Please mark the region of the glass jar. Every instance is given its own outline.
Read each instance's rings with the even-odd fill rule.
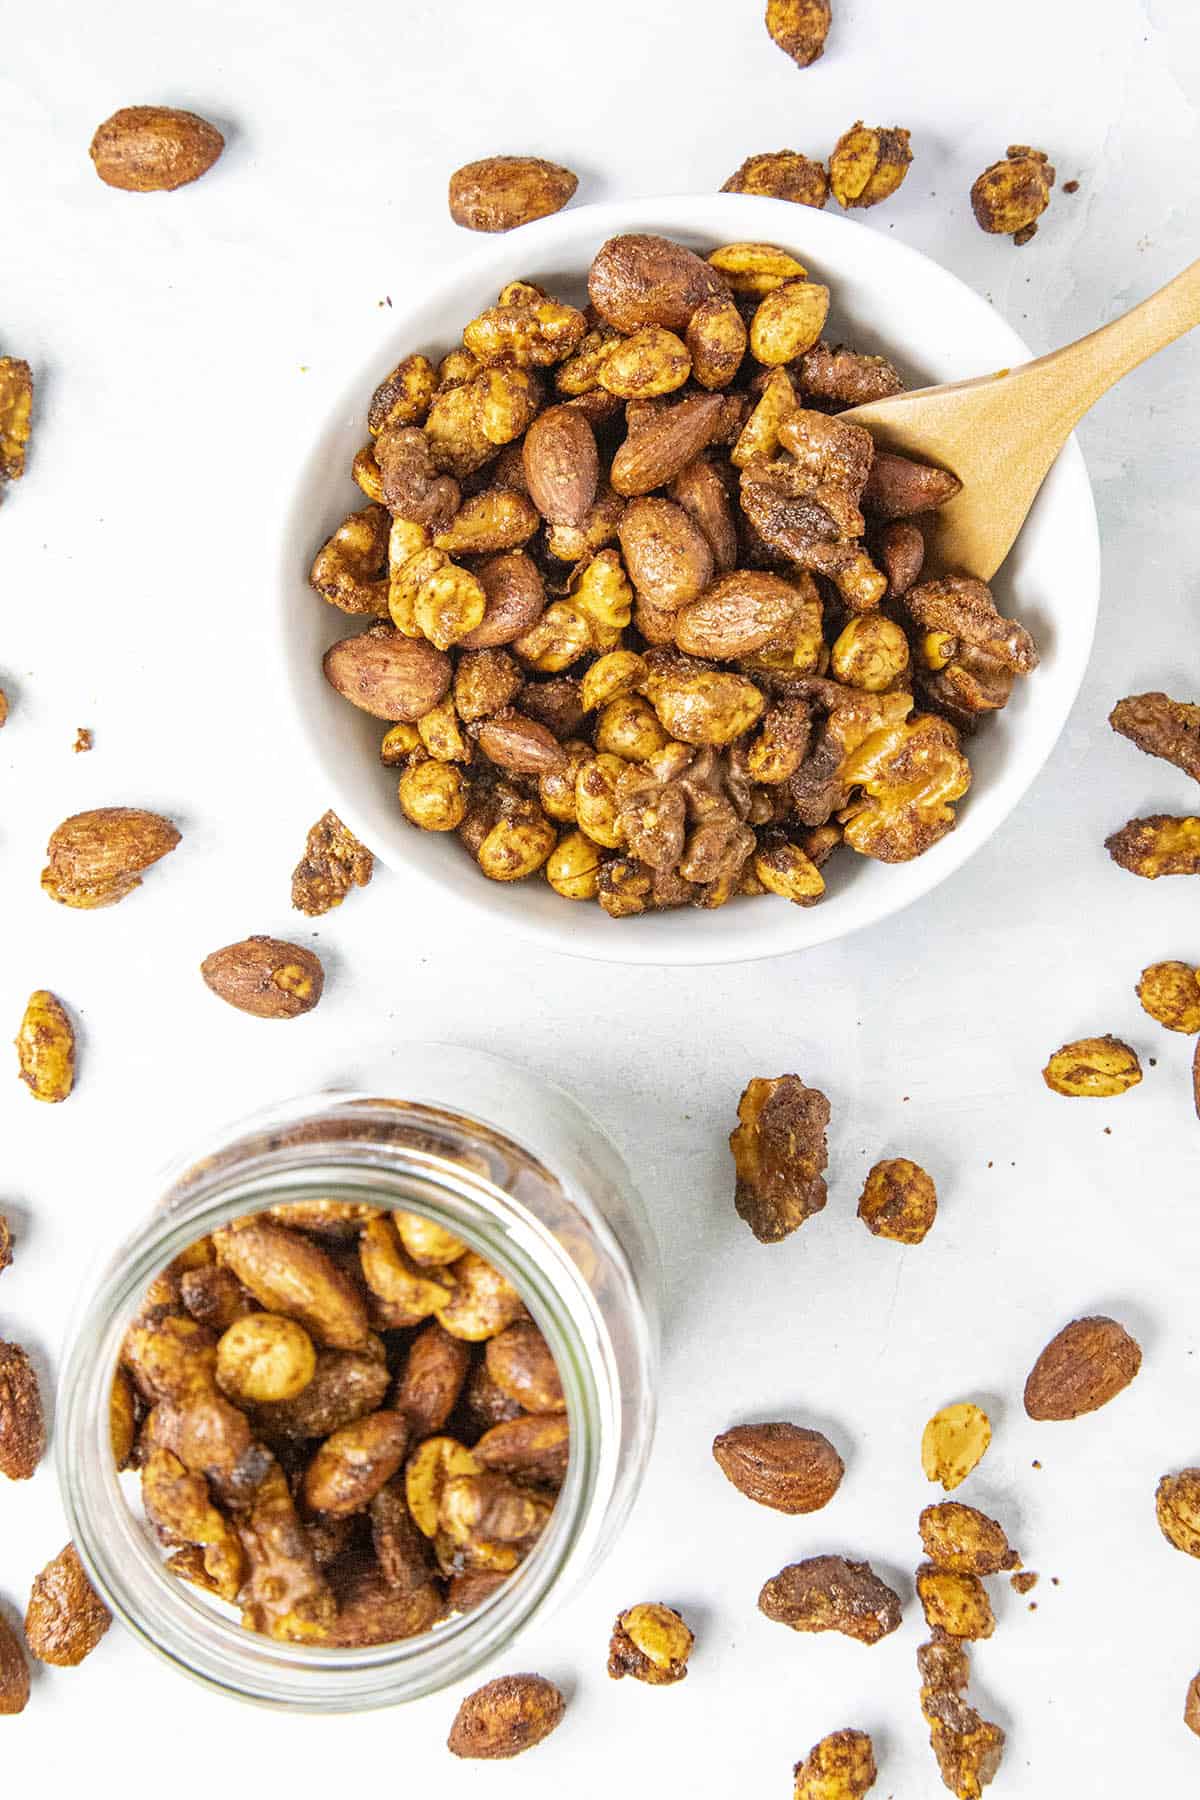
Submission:
[[[622,1160],[595,1124],[567,1095],[492,1057],[448,1046],[421,1045],[389,1058],[385,1096],[337,1091],[285,1103],[237,1125],[200,1158],[176,1166],[147,1220],[117,1251],[89,1294],[65,1359],[57,1431],[60,1486],[74,1541],[96,1587],[116,1616],[142,1641],[201,1682],[242,1698],[323,1713],[393,1705],[459,1681],[510,1645],[515,1636],[594,1568],[618,1532],[640,1484],[653,1432],[658,1342],[658,1255],[642,1204]],[[244,1628],[231,1613],[167,1571],[149,1528],[127,1502],[110,1448],[108,1393],[123,1338],[152,1278],[192,1242],[240,1215],[316,1198],[365,1203],[426,1214],[496,1266],[516,1285],[555,1358],[564,1388],[570,1435],[569,1467],[549,1524],[524,1564],[479,1607],[419,1637],[358,1650],[276,1642]]]

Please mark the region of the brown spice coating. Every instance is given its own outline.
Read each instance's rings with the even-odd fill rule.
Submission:
[[[962,1646],[936,1637],[916,1652],[921,1679],[920,1703],[944,1785],[960,1800],[980,1800],[982,1789],[995,1778],[1003,1753],[1006,1735],[1000,1727],[986,1721],[963,1698],[969,1679],[969,1661]]]
[[[211,168],[224,149],[224,137],[214,126],[194,113],[160,106],[133,106],[119,110],[97,128],[88,151],[98,175],[108,186],[133,192],[172,191],[199,178]]]
[[[873,1234],[911,1245],[921,1243],[936,1219],[937,1197],[934,1182],[924,1169],[904,1157],[878,1162],[868,1174],[857,1208],[858,1216]]]
[[[43,890],[58,902],[72,907],[88,909],[116,904],[141,884],[141,873],[176,847],[181,835],[172,822],[154,813],[132,808],[108,807],[73,815],[61,823],[51,835],[47,851],[48,861],[41,878]]]
[[[788,1566],[763,1586],[758,1599],[759,1608],[768,1618],[802,1632],[838,1631],[865,1644],[874,1644],[898,1628],[901,1621],[901,1603],[898,1595],[864,1562],[853,1562],[839,1556],[816,1556]]]
[[[1189,1683],[1185,1699],[1183,1716],[1185,1725],[1198,1736],[1200,1736],[1200,1672]]]
[[[832,19],[831,0],[767,0],[765,19],[767,31],[774,42],[801,68],[808,67],[822,55]]]
[[[1093,1412],[1109,1402],[1133,1381],[1141,1366],[1142,1354],[1139,1344],[1117,1321],[1101,1315],[1076,1319],[1064,1327],[1040,1353],[1024,1385],[1024,1407],[1029,1417],[1040,1420],[1069,1420]]]
[[[1010,146],[1008,156],[985,169],[972,186],[970,197],[975,220],[986,233],[1013,235],[1015,241],[1027,241],[1037,220],[1048,205],[1056,173],[1042,151],[1023,146]]]
[[[403,1476],[397,1476],[385,1484],[372,1499],[369,1506],[372,1542],[380,1573],[384,1581],[394,1592],[411,1593],[426,1585],[435,1574],[434,1561],[429,1541],[415,1524],[408,1509]]]
[[[692,252],[666,238],[650,234],[625,234],[609,239],[594,256],[588,275],[589,298],[600,318],[626,334],[651,324],[676,331],[685,330],[697,308],[710,297],[728,295],[728,288],[720,274]]]
[[[476,1459],[486,1467],[520,1478],[557,1486],[565,1477],[569,1456],[569,1426],[564,1414],[522,1415],[496,1424],[482,1435],[472,1449]]]
[[[75,1033],[69,1015],[59,999],[47,990],[35,990],[27,1004],[16,1039],[20,1077],[34,1098],[45,1103],[60,1103],[69,1097],[74,1085],[75,1065]]]
[[[796,151],[781,150],[773,153],[761,153],[748,157],[723,184],[720,191],[767,196],[819,209],[823,208],[828,198],[829,186],[826,170],[820,162]]]
[[[244,1626],[283,1642],[326,1642],[333,1622],[335,1604],[328,1583],[317,1566],[311,1542],[300,1521],[284,1473],[273,1461],[244,1511],[238,1512],[236,1524],[249,1572],[239,1596]]]
[[[368,1333],[366,1306],[360,1289],[326,1251],[298,1233],[273,1224],[257,1222],[238,1230],[225,1230],[213,1235],[218,1255],[266,1309],[297,1318],[317,1344],[333,1349],[359,1350],[365,1346]]]
[[[0,1340],[0,1473],[12,1480],[24,1480],[32,1476],[45,1450],[46,1438],[42,1400],[36,1374],[26,1351],[20,1345]]]
[[[918,1521],[926,1558],[938,1568],[953,1572],[986,1576],[1013,1569],[1019,1562],[1018,1554],[1009,1544],[1002,1526],[982,1512],[961,1502],[943,1501],[924,1508]]]
[[[531,500],[548,524],[579,528],[595,501],[599,474],[598,456],[594,430],[581,411],[561,405],[540,414],[526,431],[523,446],[523,467]]]
[[[68,1544],[34,1579],[24,1624],[26,1641],[32,1654],[42,1662],[63,1667],[77,1666],[97,1646],[111,1623],[111,1614],[93,1589],[73,1544]]]
[[[830,186],[835,198],[843,208],[863,208],[876,205],[890,197],[902,184],[912,160],[909,131],[899,127],[866,127],[860,119],[837,140],[829,162]]]
[[[324,1641],[333,1647],[355,1648],[388,1643],[421,1635],[429,1631],[446,1616],[446,1604],[440,1588],[431,1581],[407,1591],[399,1591],[389,1586],[380,1572],[367,1568],[355,1575],[338,1596],[336,1615]]]
[[[696,394],[670,403],[631,431],[614,455],[610,473],[611,485],[622,496],[640,495],[667,484],[714,440],[723,418],[724,398],[718,394]]]
[[[460,1705],[446,1743],[452,1754],[462,1758],[493,1760],[511,1758],[542,1742],[561,1723],[566,1707],[564,1695],[552,1682],[531,1673],[499,1677],[472,1693]]]
[[[487,1342],[485,1353],[486,1367],[496,1385],[530,1414],[553,1414],[565,1411],[565,1400],[557,1368],[546,1341],[532,1321],[518,1321]]]
[[[1191,964],[1180,961],[1166,961],[1150,965],[1142,971],[1136,990],[1143,1009],[1165,1028],[1190,1035],[1200,1032],[1200,974]]]
[[[856,352],[843,346],[832,347],[820,342],[802,356],[793,372],[796,385],[804,398],[843,407],[852,407],[889,397],[904,390],[904,383],[898,372],[885,357]]]
[[[409,1347],[393,1391],[391,1406],[408,1418],[414,1441],[441,1431],[458,1402],[471,1367],[471,1353],[469,1345],[445,1331],[439,1323],[432,1321],[422,1328]]]
[[[827,1505],[837,1491],[844,1473],[844,1464],[836,1449],[822,1433],[785,1422],[735,1426],[714,1438],[713,1457],[731,1484],[749,1499],[786,1514],[809,1514]]]
[[[1173,700],[1159,690],[1121,699],[1109,715],[1110,726],[1147,754],[1166,760],[1200,781],[1200,704]]]
[[[981,1580],[977,1575],[940,1569],[926,1562],[916,1572],[915,1585],[928,1627],[960,1641],[986,1639],[993,1634],[995,1622],[990,1600]]]
[[[643,1602],[618,1614],[610,1639],[607,1672],[615,1681],[629,1676],[650,1686],[674,1685],[686,1678],[688,1661],[694,1644],[694,1636],[680,1615],[673,1609],[659,1602]]]
[[[1157,814],[1133,819],[1105,840],[1105,846],[1113,860],[1120,866],[1144,878],[1155,879],[1161,876],[1200,874],[1200,817]]]
[[[386,1363],[358,1352],[332,1350],[319,1353],[314,1377],[295,1399],[259,1405],[253,1413],[257,1427],[268,1436],[290,1441],[327,1436],[374,1411],[382,1402],[392,1381]]]
[[[0,1273],[12,1264],[13,1258],[13,1238],[8,1219],[4,1214],[0,1212]]]
[[[826,1205],[827,1192],[823,1172],[827,1163],[826,1129],[830,1116],[829,1102],[820,1091],[806,1086],[798,1076],[791,1074],[772,1079],[756,1078],[749,1083],[738,1105],[739,1124],[729,1138],[736,1169],[735,1209],[761,1243],[779,1242]]]
[[[575,193],[579,180],[570,170],[542,158],[508,155],[489,157],[459,168],[450,176],[448,197],[451,216],[457,224],[469,229],[486,232],[503,232],[561,210]]]
[[[305,1505],[313,1511],[339,1515],[362,1511],[401,1466],[410,1440],[410,1428],[407,1418],[399,1412],[380,1410],[333,1433],[321,1445],[305,1473],[303,1490]]]
[[[1032,1591],[1038,1585],[1039,1577],[1037,1571],[1027,1570],[1019,1570],[1010,1575],[1009,1579],[1011,1588],[1022,1596]]]
[[[806,1758],[794,1768],[794,1800],[861,1800],[874,1784],[877,1774],[872,1741],[869,1735],[857,1729],[843,1729],[828,1735],[813,1746]]]
[[[364,887],[370,881],[374,864],[373,856],[346,827],[334,812],[330,809],[309,830],[302,859],[293,871],[291,895],[293,907],[308,916],[319,916],[340,905],[352,887]]]
[[[1136,1053],[1129,1045],[1109,1034],[1100,1037],[1077,1040],[1062,1046],[1053,1053],[1042,1072],[1046,1085],[1054,1091],[1067,1097],[1114,1097],[1139,1084],[1142,1078],[1141,1065]]]
[[[1173,1547],[1193,1557],[1200,1557],[1200,1468],[1187,1468],[1161,1478],[1156,1491],[1156,1515],[1161,1531]]]
[[[233,1007],[258,1018],[274,1020],[295,1018],[312,1010],[320,1000],[324,983],[324,969],[317,955],[305,947],[266,936],[254,936],[211,953],[199,967],[203,978],[210,990]]]
[[[30,1691],[30,1672],[24,1649],[20,1639],[3,1613],[0,1613],[0,1716],[11,1716],[21,1713],[28,1702]]]

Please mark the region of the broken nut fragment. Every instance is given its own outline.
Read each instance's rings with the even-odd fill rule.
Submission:
[[[1144,752],[1167,761],[1196,779],[1200,779],[1200,705],[1171,699],[1160,691],[1122,698],[1109,715],[1109,725]]]
[[[334,812],[330,809],[309,829],[303,857],[292,873],[292,907],[310,917],[319,916],[340,905],[353,886],[364,887],[372,878],[374,857],[346,827]]]
[[[995,1621],[989,1597],[980,1578],[973,1574],[939,1569],[927,1562],[918,1569],[914,1583],[929,1628],[958,1640],[977,1640],[991,1637]]]
[[[25,1638],[31,1652],[42,1662],[63,1667],[77,1666],[95,1648],[111,1624],[111,1614],[93,1589],[73,1544],[69,1544],[35,1577],[25,1617]]]
[[[1059,1421],[1073,1419],[1098,1410],[1126,1388],[1139,1372],[1143,1355],[1137,1341],[1116,1321],[1103,1315],[1076,1319],[1062,1329],[1040,1353],[1027,1379],[1024,1391],[1025,1412],[1033,1419]]]
[[[1200,973],[1191,964],[1180,961],[1166,961],[1150,965],[1142,971],[1136,990],[1143,1009],[1153,1018],[1170,1030],[1192,1035],[1200,1032]]]
[[[7,357],[0,358],[0,481],[20,479],[24,475],[26,450],[30,435],[33,392],[33,378],[30,366],[25,360]]]
[[[451,1753],[461,1758],[496,1760],[514,1757],[542,1742],[560,1724],[567,1706],[563,1694],[553,1683],[533,1673],[500,1677],[472,1693],[460,1704],[447,1741]]]
[[[853,1562],[839,1556],[815,1556],[787,1567],[763,1586],[758,1599],[759,1608],[768,1618],[802,1632],[838,1631],[865,1644],[875,1644],[900,1626],[902,1605],[898,1596],[866,1562]]]
[[[930,1728],[930,1739],[944,1784],[960,1800],[980,1800],[983,1787],[990,1783],[999,1769],[1006,1737],[1001,1727],[984,1720],[963,1698],[969,1681],[969,1660],[961,1644],[937,1636],[916,1652],[921,1678],[920,1701],[922,1712]]]
[[[844,1729],[828,1735],[813,1746],[806,1759],[794,1766],[794,1800],[861,1800],[874,1784],[877,1774],[872,1741],[867,1733],[854,1729]]]
[[[1142,1076],[1140,1061],[1132,1048],[1110,1034],[1101,1037],[1078,1040],[1064,1045],[1052,1055],[1042,1073],[1046,1085],[1056,1092],[1068,1097],[1116,1097],[1141,1082]]]
[[[324,969],[318,957],[307,948],[266,936],[255,936],[224,947],[208,956],[201,965],[201,975],[212,992],[235,1008],[259,1018],[275,1020],[295,1018],[312,1010],[320,1001],[324,983]]]
[[[929,1481],[939,1483],[947,1493],[959,1486],[981,1461],[991,1443],[991,1425],[987,1414],[972,1402],[958,1402],[942,1408],[929,1419],[922,1434],[921,1459],[923,1472]]]
[[[829,1102],[819,1090],[807,1087],[797,1075],[789,1074],[773,1079],[755,1078],[746,1087],[738,1106],[739,1124],[729,1137],[736,1170],[735,1209],[761,1243],[779,1242],[826,1205],[827,1193],[823,1172],[828,1160],[826,1130],[830,1116]]]
[[[75,1032],[69,1016],[59,999],[47,990],[36,990],[28,1001],[16,1039],[20,1076],[35,1099],[48,1103],[62,1103],[72,1092],[75,1070]]]
[[[873,206],[890,197],[902,183],[911,164],[910,133],[902,128],[868,128],[860,120],[840,137],[830,157],[829,172],[832,195],[844,209]]]
[[[748,157],[723,184],[720,191],[760,195],[821,209],[825,206],[829,191],[828,176],[822,163],[799,152],[784,149],[773,153],[761,153]],[[735,292],[767,292],[768,288],[732,284]]]
[[[117,904],[141,884],[141,874],[177,846],[181,834],[170,821],[154,813],[128,807],[109,807],[77,814],[68,818],[52,832],[47,849],[48,863],[41,876],[41,886],[52,899],[70,907],[88,909]]]
[[[954,1572],[984,1576],[1010,1570],[1018,1566],[1019,1556],[1009,1544],[1003,1529],[997,1522],[978,1510],[960,1502],[946,1501],[928,1506],[920,1514],[919,1527],[926,1558],[938,1568]]]
[[[766,0],[766,28],[772,40],[801,68],[809,66],[822,55],[831,23],[832,11],[830,0]]]
[[[661,1603],[639,1603],[618,1615],[610,1642],[607,1670],[610,1677],[617,1680],[630,1676],[649,1685],[672,1685],[686,1678],[688,1661],[694,1644],[694,1636],[678,1612]]]
[[[918,1244],[924,1239],[936,1218],[937,1200],[935,1184],[924,1169],[904,1157],[878,1162],[868,1174],[858,1205],[858,1215],[872,1234],[908,1244]]]
[[[454,221],[465,228],[486,232],[503,232],[562,210],[574,194],[579,180],[569,169],[538,157],[506,155],[489,157],[461,167],[451,175],[449,185],[449,208]]]
[[[808,1514],[828,1505],[841,1483],[845,1466],[836,1449],[821,1432],[784,1422],[736,1426],[718,1435],[713,1444],[713,1457],[730,1483],[751,1500],[786,1514]]]
[[[1131,820],[1105,840],[1105,846],[1116,863],[1132,873],[1151,880],[1164,876],[1200,874],[1200,817],[1163,815],[1159,814]]]

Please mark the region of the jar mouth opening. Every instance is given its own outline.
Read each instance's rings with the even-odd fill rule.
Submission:
[[[191,1193],[165,1207],[114,1261],[82,1316],[64,1366],[57,1459],[61,1489],[73,1537],[89,1575],[110,1608],[141,1641],[197,1680],[243,1699],[315,1712],[363,1709],[387,1704],[429,1693],[477,1668],[534,1618],[570,1567],[586,1559],[596,1532],[596,1500],[614,1474],[609,1466],[616,1379],[594,1297],[552,1231],[485,1175],[429,1153],[392,1145],[386,1169],[349,1161],[346,1143],[300,1144],[273,1167],[230,1176],[201,1174]],[[122,1341],[152,1278],[197,1238],[238,1216],[319,1198],[418,1212],[459,1237],[512,1281],[546,1339],[562,1380],[570,1437],[567,1472],[546,1529],[526,1560],[479,1606],[414,1638],[352,1649],[280,1642],[253,1632],[170,1572],[122,1488],[108,1443],[108,1396]],[[79,1480],[80,1468],[92,1469],[93,1479]]]

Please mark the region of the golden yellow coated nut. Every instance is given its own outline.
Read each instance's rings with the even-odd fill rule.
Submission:
[[[574,823],[576,819],[576,778],[580,767],[593,756],[592,746],[580,739],[568,739],[561,744],[567,759],[560,768],[547,771],[539,777],[538,788],[539,798],[543,811],[551,818],[561,823]]]
[[[924,1429],[921,1445],[921,1461],[924,1474],[929,1481],[939,1483],[947,1493],[960,1485],[977,1465],[991,1444],[991,1425],[987,1414],[974,1403],[960,1402],[942,1408],[930,1418]]]
[[[480,428],[492,444],[505,445],[519,438],[536,414],[541,400],[541,383],[531,371],[509,364],[496,364],[482,371],[475,379],[476,403]]]
[[[830,187],[835,198],[843,208],[872,206],[889,197],[901,185],[912,161],[909,132],[901,128],[867,128],[860,120],[839,139],[830,159]]]
[[[1116,1097],[1139,1083],[1142,1078],[1141,1066],[1135,1051],[1128,1045],[1110,1035],[1071,1042],[1063,1046],[1051,1056],[1043,1072],[1045,1083],[1056,1092],[1071,1097]]]
[[[790,362],[814,345],[820,337],[829,311],[830,291],[823,285],[796,278],[774,289],[763,298],[755,312],[750,328],[750,349],[757,361],[769,366],[779,366]]]
[[[607,548],[600,551],[585,565],[572,583],[570,598],[572,605],[596,626],[622,630],[630,624],[633,601],[633,588],[624,570],[619,553],[615,549]]]
[[[427,542],[402,561],[391,563],[387,594],[388,611],[394,625],[405,637],[418,638],[423,635],[416,613],[417,598],[426,580],[449,566],[449,555]]]
[[[475,629],[482,621],[486,607],[486,594],[481,584],[469,571],[454,564],[448,564],[426,578],[417,592],[414,608],[414,618],[425,638],[441,650],[445,650]]]
[[[400,427],[419,424],[426,416],[438,383],[438,377],[428,359],[421,354],[406,356],[375,390],[368,412],[368,430],[374,438],[387,427]]]
[[[253,1312],[234,1322],[224,1333],[217,1344],[217,1381],[226,1394],[254,1403],[290,1400],[304,1390],[315,1373],[317,1355],[310,1336],[298,1322],[280,1314]]]
[[[426,1438],[409,1457],[405,1471],[405,1493],[409,1513],[423,1535],[431,1539],[436,1535],[443,1493],[449,1482],[457,1477],[481,1474],[484,1468],[463,1444],[445,1435]]]
[[[685,343],[673,332],[659,326],[647,325],[616,344],[602,362],[598,372],[599,385],[608,392],[623,399],[646,399],[673,392],[686,382],[691,371],[691,357]]]
[[[635,690],[643,680],[646,672],[645,659],[638,653],[626,650],[616,650],[600,657],[586,670],[582,679],[581,702],[585,711],[591,711]]]
[[[464,346],[460,346],[445,355],[437,367],[437,389],[442,389],[463,385],[473,380],[482,368],[479,359]]]
[[[522,661],[540,673],[559,673],[581,658],[592,646],[592,632],[588,618],[573,601],[557,601],[549,605],[531,627],[513,642],[511,648]]]
[[[958,639],[950,633],[934,631],[925,634],[920,641],[919,652],[920,661],[926,669],[935,672],[947,667],[958,653]]]
[[[664,747],[669,740],[652,706],[638,694],[625,694],[611,700],[605,705],[596,722],[595,745],[598,752],[610,753],[629,761],[642,762]]]
[[[616,1680],[629,1675],[650,1685],[669,1685],[684,1679],[695,1638],[680,1615],[673,1609],[660,1603],[640,1603],[619,1614],[610,1643],[608,1674]]]
[[[789,280],[805,278],[807,270],[790,252],[772,244],[749,241],[740,241],[722,246],[710,254],[708,262],[722,273],[733,292],[761,297]]]
[[[392,1216],[403,1247],[415,1263],[428,1266],[442,1266],[453,1263],[466,1253],[467,1245],[443,1227],[422,1215],[396,1209]]]
[[[468,762],[471,758],[471,748],[462,732],[453,698],[448,695],[417,721],[417,729],[421,742],[431,757],[441,762]]]
[[[483,873],[490,879],[503,882],[521,880],[537,871],[547,859],[557,840],[555,825],[534,807],[529,814],[500,818],[485,836],[478,852],[477,861]]]
[[[581,831],[604,848],[617,848],[621,841],[617,820],[618,810],[617,784],[627,765],[622,759],[609,753],[589,757],[578,769],[575,790],[576,818]]]
[[[547,880],[556,893],[570,900],[586,901],[595,898],[598,891],[601,860],[597,844],[580,831],[573,831],[561,838],[547,860],[545,867]]]
[[[1138,997],[1146,1013],[1168,1029],[1191,1035],[1200,1032],[1200,975],[1191,964],[1179,961],[1164,961],[1144,968],[1137,987]]]
[[[75,1067],[75,1033],[68,1014],[56,996],[46,990],[36,990],[30,997],[16,1038],[20,1077],[35,1098],[48,1103],[60,1103],[68,1097],[73,1087]]]
[[[846,685],[872,692],[882,692],[893,686],[909,665],[909,649],[907,640],[901,627],[880,612],[864,612],[852,618],[832,645],[831,668],[835,678]]]
[[[398,789],[401,807],[409,821],[423,830],[448,831],[455,830],[465,817],[467,806],[466,783],[457,765],[431,759],[412,764],[403,771]]]
[[[398,767],[404,764],[413,750],[421,744],[421,736],[415,723],[401,722],[389,728],[381,742],[380,749],[380,760],[385,767]]]
[[[767,891],[801,906],[812,906],[825,894],[825,881],[819,869],[799,847],[788,842],[777,846],[759,851],[752,860],[753,872]]]
[[[376,503],[383,503],[382,475],[375,457],[374,444],[368,443],[357,452],[353,461],[351,473],[356,484],[369,500]]]

